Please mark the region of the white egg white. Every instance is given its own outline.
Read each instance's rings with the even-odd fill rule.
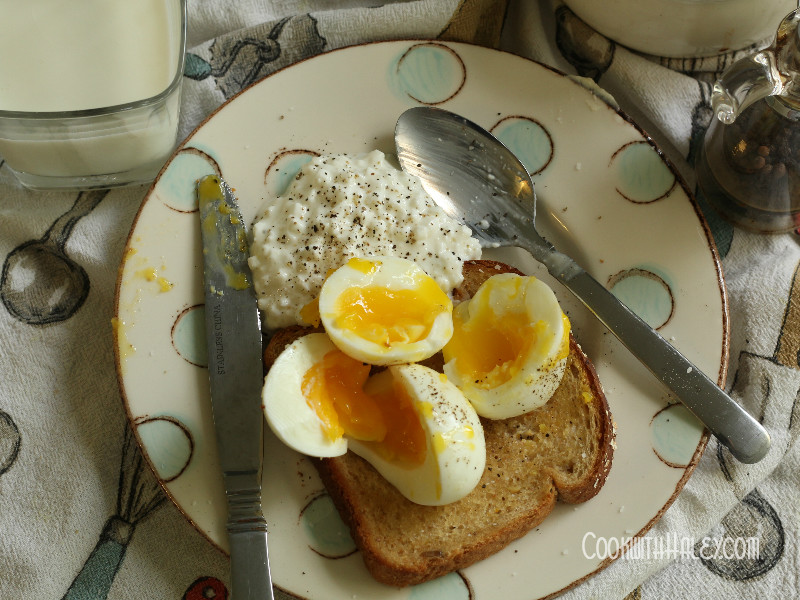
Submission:
[[[321,361],[326,353],[337,349],[326,334],[320,333],[313,333],[297,339],[285,348],[272,365],[265,379],[262,395],[264,411],[269,427],[282,442],[297,451],[310,456],[321,457],[329,457],[341,455],[347,451],[348,443],[344,436],[331,441],[324,431],[319,417],[312,407],[308,404],[302,391],[302,382],[304,374],[315,364]]]
[[[416,503],[426,505],[444,505],[461,499],[474,489],[483,474],[486,458],[485,440],[482,426],[476,411],[461,392],[440,373],[419,364],[395,365],[377,376],[392,377],[400,381],[406,390],[425,433],[426,451],[424,462],[415,468],[386,461],[373,444],[350,440],[349,448],[366,460],[407,498]]]
[[[498,322],[511,322],[510,315],[521,316],[529,323],[540,323],[534,342],[520,362],[518,371],[505,381],[493,387],[487,387],[487,383],[478,381],[460,368],[458,351],[480,352],[485,350],[473,344],[470,348],[455,349],[448,345],[443,350],[445,359],[444,372],[472,403],[480,416],[493,419],[503,419],[518,416],[545,404],[559,386],[566,368],[569,337],[569,325],[551,288],[539,279],[508,273],[493,276],[486,281],[469,301],[463,302],[456,307],[456,327],[460,322],[480,327],[489,311]]]
[[[373,365],[387,365],[409,363],[424,360],[439,351],[452,335],[452,303],[429,276],[412,261],[396,257],[383,256],[366,259],[354,259],[338,269],[327,278],[322,288],[319,299],[319,312],[322,323],[334,344],[351,357]],[[414,341],[393,343],[389,345],[378,343],[366,337],[363,332],[342,326],[342,316],[348,309],[341,304],[340,299],[348,290],[373,286],[394,290],[418,290],[424,280],[435,286],[442,302],[430,307],[430,313],[437,313],[426,335],[422,338]],[[374,266],[365,273],[364,265]],[[438,312],[440,305],[444,310]]]

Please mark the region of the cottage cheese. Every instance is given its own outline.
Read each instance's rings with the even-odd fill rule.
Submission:
[[[260,218],[255,222],[249,262],[265,326],[270,329],[304,323],[298,312],[318,296],[325,277],[354,256],[392,255],[412,260],[432,277],[448,293],[462,282],[462,261],[481,257],[480,245],[467,227],[447,216],[425,192],[419,180],[393,167],[379,150],[357,157],[342,155],[318,157],[306,164],[283,195],[271,200]]]

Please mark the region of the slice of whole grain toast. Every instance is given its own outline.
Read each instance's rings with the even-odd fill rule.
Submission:
[[[352,535],[373,578],[395,587],[421,583],[467,566],[494,553],[537,526],[551,512],[557,499],[569,503],[582,503],[597,494],[605,482],[613,458],[614,430],[611,413],[593,366],[570,333],[570,351],[565,376],[553,396],[545,405],[518,417],[501,420],[482,419],[487,449],[486,469],[477,487],[462,500],[443,506],[421,506],[406,499],[365,461],[351,452],[336,458],[312,459],[327,490]],[[470,298],[485,280],[498,273],[521,272],[500,262],[481,260],[464,262],[464,282],[454,293],[456,301]],[[313,330],[292,326],[275,334],[265,349],[265,365],[267,369],[286,345]],[[442,358],[439,353],[425,363],[441,371]]]

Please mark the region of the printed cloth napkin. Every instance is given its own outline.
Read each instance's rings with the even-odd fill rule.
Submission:
[[[30,191],[19,186],[0,158],[0,341],[0,597],[26,599],[142,598],[195,600],[228,597],[229,561],[195,530],[165,496],[139,452],[128,425],[115,376],[112,330],[116,273],[130,228],[146,186],[76,193]],[[798,592],[797,516],[799,503],[796,400],[800,383],[800,316],[795,281],[800,255],[795,235],[759,236],[731,228],[708,209],[706,214],[723,262],[730,302],[731,344],[728,388],[771,432],[774,446],[766,460],[752,467],[739,464],[713,440],[681,495],[647,536],[698,540],[691,555],[622,559],[563,595],[570,598],[794,597]],[[370,0],[275,0],[271,2],[191,0],[180,134],[185,136],[219,105],[248,84],[297,61],[336,48],[367,41],[407,38],[440,38],[500,47],[583,77],[594,79],[655,139],[694,188],[692,159],[709,118],[708,101],[711,82],[736,56],[690,61],[666,60],[634,53],[592,31],[560,3],[549,0],[413,0],[380,4]],[[757,536],[761,554],[754,560],[736,560],[701,553],[703,542]],[[224,68],[213,61],[214,52],[246,39],[255,52],[238,52]]]

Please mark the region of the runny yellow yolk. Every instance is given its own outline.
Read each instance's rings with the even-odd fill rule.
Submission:
[[[386,370],[370,378],[366,386],[367,392],[376,399],[386,421],[389,425],[384,439],[378,443],[372,444],[374,450],[389,462],[411,466],[421,465],[425,461],[427,450],[426,436],[418,415],[414,409],[412,400],[403,384],[392,376],[390,371]],[[432,414],[432,406],[428,404],[421,409]]]
[[[457,357],[457,367],[466,381],[481,389],[492,389],[508,381],[519,372],[530,353],[535,351],[538,339],[547,331],[548,324],[543,320],[532,322],[527,314],[520,312],[504,312],[498,315],[486,301],[469,313],[466,302],[456,308],[453,315],[454,334],[443,350],[445,362]],[[562,314],[562,321],[564,329],[563,338],[556,361],[565,358],[569,351],[568,335],[570,326],[568,318]]]
[[[337,349],[325,354],[321,361],[313,365],[303,376],[301,388],[307,402],[320,419],[323,430],[328,438],[333,441],[344,435],[372,444],[374,449],[386,459],[392,462],[418,465],[424,463],[426,451],[425,433],[417,415],[413,408],[412,401],[402,384],[394,379],[388,370],[369,378],[370,366],[351,358]]]
[[[319,327],[321,320],[319,310],[319,298],[314,298],[314,299],[302,307],[299,313],[300,318],[306,323],[314,327]]]
[[[373,398],[364,393],[363,387],[369,375],[370,366],[354,359],[338,350],[334,350],[327,353],[320,362],[314,364],[303,376],[301,388],[306,401],[319,417],[324,432],[331,441],[339,439],[343,434],[355,439],[369,441],[379,441],[385,437],[387,428],[383,415]]]
[[[392,289],[381,286],[350,287],[339,296],[336,304],[337,326],[355,333],[360,337],[386,348],[399,344],[417,342],[428,336],[437,316],[449,309],[450,300],[433,279],[425,277],[418,280],[415,288],[403,289]]]
[[[348,259],[347,266],[364,274],[367,275],[374,273],[378,266],[375,261],[357,257]]]
[[[541,327],[539,323],[532,324],[523,313],[505,313],[499,317],[488,306],[484,307],[470,319],[466,310],[455,310],[454,315],[454,333],[443,351],[446,362],[457,356],[458,369],[466,380],[482,389],[492,389],[511,379],[520,369],[531,348],[535,345]]]

